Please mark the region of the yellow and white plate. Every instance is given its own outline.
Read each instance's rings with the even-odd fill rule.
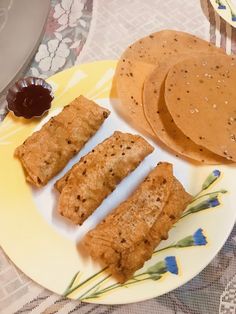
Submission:
[[[236,0],[210,0],[211,3],[218,14],[226,21],[231,25],[234,27],[236,27]]]
[[[28,276],[46,288],[59,294],[89,302],[108,304],[136,302],[158,296],[177,288],[198,274],[213,258],[226,240],[234,224],[236,216],[235,200],[236,192],[236,170],[234,166],[196,166],[177,158],[159,147],[152,140],[147,138],[155,148],[154,152],[142,162],[138,168],[120,183],[114,192],[107,198],[90,218],[80,227],[72,225],[59,216],[55,210],[57,196],[53,189],[54,182],[66,172],[80,157],[88,152],[97,144],[112,134],[114,130],[137,133],[117,115],[111,104],[115,99],[115,94],[110,95],[112,79],[116,65],[116,61],[103,61],[74,67],[47,79],[55,91],[55,100],[48,116],[41,121],[27,121],[9,114],[0,126],[0,244],[13,262]],[[146,262],[143,268],[136,272],[133,278],[123,285],[118,284],[97,264],[77,249],[76,243],[111,210],[129,195],[155,165],[160,161],[173,162],[175,174],[189,192],[196,196],[194,201],[186,210],[179,222],[172,228],[168,240],[163,242],[157,247],[152,259]],[[35,189],[26,183],[20,162],[13,157],[14,150],[35,130],[39,128],[50,116],[54,115],[80,93],[111,110],[111,114],[97,133],[59,175],[52,180],[43,189]]]

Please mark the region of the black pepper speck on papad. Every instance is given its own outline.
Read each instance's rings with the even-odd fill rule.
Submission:
[[[199,145],[195,143],[178,128],[168,110],[166,106],[164,97],[165,85],[165,80],[169,70],[174,64],[191,56],[188,54],[179,55],[171,56],[168,61],[163,63],[154,69],[150,75],[148,75],[144,83],[143,94],[143,99],[144,113],[156,136],[165,144],[177,154],[187,157],[204,164],[221,164],[228,161],[226,159],[219,156]],[[172,85],[168,87],[168,91],[171,91]],[[189,93],[188,89],[185,93]]]
[[[169,111],[173,119],[182,132],[197,144],[202,146],[221,156],[226,158],[231,161],[236,161],[236,90],[235,86],[236,78],[236,61],[235,57],[225,55],[213,54],[212,55],[197,57],[191,57],[173,66],[169,72],[165,84],[165,101]]]

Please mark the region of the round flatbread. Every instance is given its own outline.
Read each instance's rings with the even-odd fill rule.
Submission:
[[[236,78],[236,58],[231,56],[215,54],[205,56],[189,58],[173,66],[167,76],[165,86],[165,101],[168,109],[176,125],[180,128],[182,132],[196,143],[229,160],[236,161],[236,90],[235,86]]]
[[[172,30],[165,30],[157,32],[150,34],[150,35],[140,39],[127,48],[124,52],[121,58],[127,58],[131,60],[141,61],[147,63],[158,64],[164,57],[167,61],[169,57],[177,54],[188,53],[194,53],[197,51],[204,51],[213,52],[217,51],[223,53],[223,50],[206,41],[188,33]]]
[[[143,94],[143,101],[144,113],[156,136],[165,144],[177,154],[190,158],[205,164],[222,164],[227,160],[219,156],[206,149],[203,147],[196,144],[177,127],[165,104],[164,91],[165,79],[170,68],[177,62],[186,59],[190,54],[186,54],[184,55],[170,56],[168,63],[164,62],[152,71],[147,77],[144,83]]]
[[[114,82],[120,102],[120,103],[114,107],[121,113],[123,117],[137,128],[146,132],[153,136],[154,134],[144,115],[142,100],[142,93],[144,80],[154,68],[156,66],[168,61],[171,56],[178,56],[180,52],[182,53],[194,53],[202,51],[207,52],[224,52],[208,42],[187,33],[170,30],[165,30],[150,35],[136,42],[126,49],[117,66]]]
[[[142,94],[143,84],[145,79],[152,71],[156,67],[153,65],[141,62],[135,62],[128,59],[123,59],[119,61],[116,71],[115,78],[115,82],[120,103],[115,106],[117,110],[127,121],[132,123],[135,126],[139,128],[144,130],[153,136],[154,134],[151,128],[144,115],[143,107],[142,102]]]

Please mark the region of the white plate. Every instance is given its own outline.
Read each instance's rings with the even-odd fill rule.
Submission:
[[[40,127],[49,117],[38,123],[34,121],[27,121],[8,115],[0,127],[0,243],[7,254],[18,267],[31,278],[46,288],[60,294],[67,295],[74,299],[79,298],[87,302],[110,304],[128,303],[144,300],[158,296],[177,288],[198,274],[215,256],[226,240],[234,224],[236,216],[235,203],[235,181],[236,171],[234,166],[197,166],[177,158],[160,147],[149,138],[146,139],[155,147],[155,151],[143,161],[137,169],[121,182],[113,193],[107,198],[90,218],[84,223],[82,227],[74,226],[58,215],[55,210],[57,197],[53,190],[53,183],[85,154],[116,130],[134,133],[138,133],[118,116],[114,110],[109,99],[112,78],[116,64],[116,61],[103,61],[78,66],[57,74],[48,80],[55,90],[55,100],[49,115],[54,115],[79,94],[82,94],[111,110],[111,114],[96,134],[58,176],[49,182],[47,186],[39,190],[32,189],[25,181],[23,170],[18,160],[12,157],[15,147],[22,143],[32,132]],[[107,275],[92,259],[84,256],[76,247],[77,241],[112,209],[128,196],[159,161],[167,161],[173,163],[175,176],[183,183],[187,191],[195,195],[202,189],[202,185],[208,175],[217,169],[209,178],[218,179],[200,194],[209,194],[197,200],[192,206],[192,213],[180,220],[171,230],[167,241],[162,241],[151,260],[147,261],[142,269],[136,273],[136,281],[132,280],[118,287],[113,279],[105,279]],[[201,203],[203,209],[193,213]],[[155,266],[154,273],[150,271],[150,267]],[[113,103],[115,95],[112,91],[111,95]],[[71,286],[68,293],[67,288],[72,281]],[[139,274],[149,271],[145,276]]]

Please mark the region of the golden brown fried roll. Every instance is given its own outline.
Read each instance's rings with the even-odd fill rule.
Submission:
[[[140,136],[116,131],[113,135],[97,146],[88,154],[79,161],[72,169],[68,176],[67,174],[55,185],[61,192],[59,199],[58,210],[60,214],[68,218],[75,224],[82,224],[94,211],[102,202],[115,188],[118,183],[137,167],[140,162],[149,154],[153,151],[153,147],[145,140]]]
[[[180,183],[174,177],[172,171],[172,166],[167,163],[160,163],[148,176],[129,199],[120,204],[113,212],[109,214],[105,220],[99,224],[85,236],[84,243],[85,247],[91,256],[105,265],[109,267],[109,271],[121,282],[124,282],[132,276],[134,272],[143,266],[144,262],[150,258],[156,245],[164,238],[171,227],[185,207],[191,198],[184,190]],[[177,200],[177,206],[174,205]]]
[[[23,144],[16,148],[15,155],[21,162],[26,174],[26,180],[30,183],[38,187],[42,187],[54,176],[65,167],[68,162],[75,154],[79,152],[84,145],[89,139],[99,128],[103,122],[108,116],[110,111],[101,107],[94,102],[89,100],[82,96],[79,96],[63,109],[57,116],[53,117],[38,131],[33,133]]]

